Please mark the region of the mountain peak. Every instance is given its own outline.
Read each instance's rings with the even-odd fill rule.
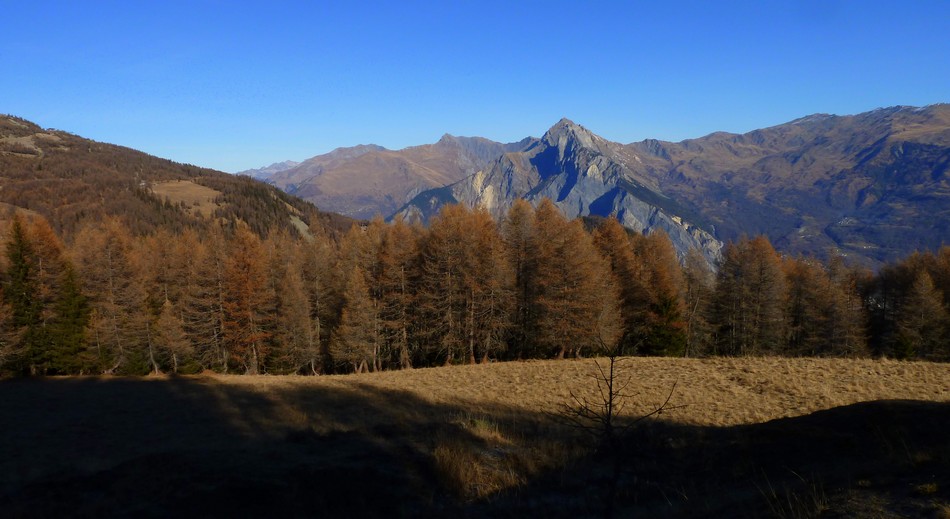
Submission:
[[[452,135],[448,133],[444,133],[441,137],[437,143],[443,145],[452,144],[456,144],[459,142],[460,138],[456,136]]]
[[[594,141],[597,136],[582,126],[573,122],[567,118],[563,118],[549,129],[542,138],[548,145],[559,148],[563,148],[572,145],[582,147],[594,147]]]

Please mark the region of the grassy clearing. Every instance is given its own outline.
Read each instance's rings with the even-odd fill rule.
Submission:
[[[945,438],[950,398],[950,365],[890,361],[774,358],[700,359],[631,358],[622,363],[632,397],[625,412],[631,417],[653,410],[677,383],[671,404],[680,407],[627,438],[621,452],[600,453],[584,434],[560,425],[557,415],[570,400],[569,393],[597,401],[594,360],[517,362],[329,377],[222,376],[8,380],[0,383],[0,504],[15,515],[97,515],[108,509],[126,515],[211,514],[349,515],[599,515],[603,482],[610,477],[602,456],[622,456],[618,513],[645,513],[650,516],[735,515],[736,506],[752,515],[800,516],[824,510],[901,515],[946,510],[950,503],[950,453]]]
[[[159,182],[152,185],[152,192],[163,199],[167,198],[174,204],[184,203],[193,216],[208,217],[221,205],[214,202],[215,198],[222,195],[219,191],[185,180]]]
[[[682,424],[724,426],[758,423],[779,418],[792,417],[859,402],[890,399],[950,401],[950,364],[868,360],[761,358],[672,359],[668,358],[627,358],[621,362],[622,376],[632,381],[626,392],[639,395],[626,412],[635,415],[664,400],[673,382],[678,383],[671,403],[683,407],[666,416],[667,420]],[[214,377],[223,383],[245,385],[264,391],[290,386],[320,388],[370,387],[383,391],[391,390],[406,391],[429,403],[457,405],[466,409],[501,407],[539,413],[558,412],[569,399],[569,391],[592,400],[598,397],[593,358],[573,361],[535,361],[420,369],[369,374],[312,378],[286,377]]]

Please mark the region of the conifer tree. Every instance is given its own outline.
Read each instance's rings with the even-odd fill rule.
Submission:
[[[715,300],[715,316],[718,326],[717,351],[729,355],[750,355],[768,353],[778,353],[783,344],[784,332],[785,282],[780,258],[766,238],[761,236],[752,239],[743,238],[726,246],[717,277]]]
[[[908,358],[916,356],[933,359],[946,359],[948,351],[948,314],[943,302],[943,295],[934,286],[931,276],[925,270],[919,270],[899,310],[896,322],[897,336],[897,345],[895,352],[899,358]]]
[[[521,358],[531,356],[536,322],[533,305],[536,294],[537,252],[535,248],[535,210],[525,199],[518,199],[512,204],[502,225],[502,235],[509,263],[512,267],[514,279],[512,316],[509,337],[509,358]]]
[[[378,318],[375,307],[365,282],[365,273],[356,265],[348,274],[344,293],[340,324],[336,330],[330,346],[330,355],[333,362],[339,369],[347,370],[351,368],[357,373],[368,371],[368,364],[378,347],[379,340],[375,323]]]
[[[54,346],[50,360],[50,367],[53,373],[60,374],[77,374],[85,372],[91,367],[87,361],[86,348],[86,328],[89,318],[89,311],[87,299],[82,293],[80,282],[75,270],[71,264],[67,263],[60,279],[58,299],[55,304],[54,313],[56,317],[52,323],[50,333],[51,342]]]
[[[872,276],[870,272],[856,267],[850,268],[845,267],[844,260],[841,256],[834,254],[829,259],[826,269],[831,297],[831,303],[828,334],[831,342],[828,354],[837,356],[860,357],[869,355],[867,331],[869,318],[866,307],[859,290],[859,284],[867,282]]]
[[[12,362],[15,358],[16,350],[20,343],[19,330],[12,325],[12,309],[5,301],[2,287],[0,287],[0,375],[9,370],[13,370],[17,366]]]
[[[231,360],[228,346],[224,340],[225,321],[224,302],[224,268],[228,250],[222,231],[218,228],[212,228],[211,232],[202,237],[192,231],[186,230],[179,238],[183,249],[189,250],[191,259],[185,272],[183,282],[184,288],[178,308],[183,328],[189,340],[195,349],[195,357],[205,369],[212,369],[227,372]]]
[[[566,357],[580,355],[582,351],[613,350],[622,332],[619,295],[616,286],[610,282],[609,265],[599,253],[579,220],[568,222],[551,200],[544,199],[537,208],[535,216],[536,228],[534,248],[537,252],[536,296],[532,302],[536,323],[535,351],[544,356]]]
[[[648,273],[642,259],[635,254],[632,243],[626,231],[615,218],[609,218],[604,220],[594,233],[594,241],[603,256],[609,263],[613,282],[617,288],[621,303],[620,309],[623,326],[623,332],[618,346],[621,353],[631,354],[641,352],[645,339],[649,332],[650,322],[649,314],[653,305],[652,290],[648,282]]]
[[[341,276],[337,276],[337,251],[333,242],[322,232],[320,225],[310,225],[314,239],[303,245],[301,275],[305,293],[308,297],[311,323],[314,331],[312,348],[305,353],[306,361],[310,373],[316,374],[323,369],[324,359],[329,355],[326,347],[330,341],[331,331],[339,320],[340,310]]]
[[[643,264],[650,293],[647,328],[643,343],[642,353],[649,355],[682,355],[686,347],[686,324],[683,317],[684,311],[683,295],[684,283],[680,266],[676,256],[675,250],[666,233],[659,230],[638,240],[637,252]]]
[[[410,334],[413,293],[412,278],[414,265],[418,251],[418,239],[416,231],[401,219],[397,218],[385,231],[382,241],[380,255],[380,317],[382,338],[384,345],[384,358],[389,363],[404,369],[412,367],[410,347]]]
[[[131,236],[123,223],[116,219],[108,219],[100,225],[89,226],[81,230],[72,247],[78,271],[83,282],[83,290],[92,310],[89,335],[95,349],[98,368],[107,373],[144,374],[151,368],[149,354],[150,341],[149,320],[147,313],[147,295],[143,285],[143,275],[140,270],[141,261],[134,253]]]
[[[282,232],[274,232],[263,244],[269,256],[269,274],[271,287],[276,296],[274,311],[273,347],[270,355],[273,359],[272,364],[276,372],[289,373],[298,373],[314,358],[312,351],[318,343],[311,317],[310,301],[305,291],[302,273],[303,253],[300,242]]]
[[[165,300],[155,325],[156,343],[158,349],[167,355],[170,361],[172,373],[177,374],[181,365],[192,357],[194,353],[194,348],[185,331],[180,319],[181,313],[170,300]]]
[[[495,354],[504,348],[503,340],[509,321],[512,276],[500,236],[490,215],[482,209],[473,211],[462,205],[445,206],[431,223],[429,231],[421,246],[417,301],[418,321],[424,323],[422,340],[427,344],[431,353],[449,363],[460,361],[473,363]]]
[[[224,265],[223,280],[223,300],[224,320],[223,341],[237,362],[242,364],[247,374],[256,375],[266,370],[265,360],[270,350],[272,336],[271,325],[274,307],[274,294],[269,288],[265,256],[259,237],[244,226],[239,226],[232,239]]]
[[[373,342],[374,348],[370,354],[368,367],[375,371],[381,369],[381,351],[382,343],[379,339],[381,335],[381,323],[379,319],[381,290],[380,279],[380,262],[382,242],[386,227],[381,217],[377,216],[366,226],[354,225],[344,237],[340,247],[339,268],[343,275],[343,279],[357,267],[364,276],[364,282],[370,297],[369,302],[373,307],[375,319],[366,324],[373,327],[372,332],[376,338]]]
[[[704,354],[711,348],[713,328],[711,321],[711,313],[714,288],[715,276],[701,251],[697,249],[691,249],[687,254],[683,270],[684,283],[686,288],[685,301],[686,345],[684,356],[692,356]]]
[[[43,327],[43,310],[41,300],[37,295],[39,291],[38,268],[36,255],[22,220],[15,214],[11,227],[10,234],[6,247],[6,255],[8,264],[3,283],[4,303],[9,307],[9,326],[19,336],[16,344],[7,348],[8,355],[14,359],[20,370],[34,374],[38,371],[43,371],[46,363],[46,350],[48,346],[48,338]]]

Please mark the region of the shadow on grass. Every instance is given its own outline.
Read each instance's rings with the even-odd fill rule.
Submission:
[[[527,486],[480,505],[495,516],[534,516],[550,509],[563,516],[603,516],[612,460],[620,457],[622,467],[614,516],[622,517],[937,517],[935,510],[950,509],[950,402],[902,401],[865,402],[766,423],[729,427],[701,427],[652,422],[624,437],[621,448],[574,461],[570,477],[539,477]]]
[[[524,467],[525,447],[580,441],[576,434],[550,426],[548,416],[511,409],[436,405],[405,392],[385,391],[356,383],[331,388],[302,382],[259,387],[198,377],[161,379],[45,379],[0,381],[0,509],[5,517],[83,516],[200,517],[291,516],[371,517],[430,516],[600,516],[609,457],[620,456],[623,462],[617,504],[618,516],[801,516],[788,496],[802,496],[802,508],[834,508],[843,491],[886,493],[902,513],[913,513],[907,499],[926,482],[934,484],[928,498],[950,500],[950,456],[945,434],[950,428],[950,404],[899,401],[859,404],[764,424],[728,428],[686,427],[658,422],[630,434],[620,452],[594,453],[592,449],[567,449],[559,466]],[[460,457],[461,464],[479,464],[512,474],[518,485],[463,495],[440,464],[437,454],[445,443],[475,450],[477,458]],[[522,452],[519,464],[499,462]]]

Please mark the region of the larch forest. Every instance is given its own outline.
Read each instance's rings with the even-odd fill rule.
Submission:
[[[446,206],[427,228],[377,219],[335,234],[316,224],[306,236],[293,230],[239,225],[133,230],[122,218],[104,217],[62,236],[39,214],[12,215],[3,233],[2,300],[0,307],[0,371],[8,375],[196,373],[208,370],[223,373],[311,375],[403,369],[447,364],[619,354],[653,356],[882,356],[904,359],[950,360],[950,248],[916,254],[874,272],[849,265],[845,258],[782,257],[764,237],[743,238],[727,245],[719,263],[711,266],[697,250],[679,258],[665,234],[632,234],[613,219],[568,221],[549,200],[536,207],[519,200],[499,223],[485,211],[458,205]]]

